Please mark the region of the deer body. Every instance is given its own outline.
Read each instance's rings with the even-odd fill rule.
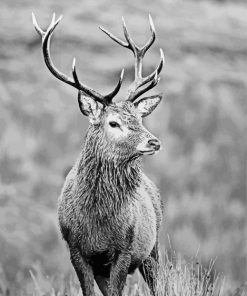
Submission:
[[[159,81],[158,75],[163,67],[164,59],[162,50],[160,62],[156,70],[146,77],[142,77],[142,60],[146,52],[153,43],[155,38],[154,26],[150,16],[151,38],[146,45],[140,48],[133,42],[123,21],[124,32],[127,43],[121,40],[102,28],[105,33],[116,42],[132,51],[135,57],[135,80],[130,86],[126,100],[115,102],[111,101],[119,90],[123,79],[123,70],[116,88],[105,97],[81,83],[77,76],[74,60],[72,71],[73,79],[63,74],[56,69],[51,60],[49,47],[51,35],[61,18],[55,21],[55,15],[46,33],[38,25],[33,14],[33,22],[37,31],[42,37],[44,59],[49,70],[59,79],[78,89],[78,101],[81,112],[89,118],[90,125],[78,160],[67,176],[58,203],[58,212],[59,222],[62,234],[69,247],[71,261],[79,279],[84,296],[94,296],[94,279],[104,296],[121,296],[128,274],[134,272],[138,267],[149,287],[152,295],[156,295],[156,284],[159,261],[158,240],[158,234],[162,219],[161,201],[160,196],[156,187],[141,170],[140,159],[141,155],[152,155],[160,149],[160,142],[142,125],[142,118],[150,114],[160,102],[162,96],[158,95],[137,99],[142,94],[155,86]]]
[[[124,254],[125,273],[124,278],[128,273],[132,273],[147,259],[157,243],[158,232],[162,216],[160,198],[157,188],[140,169],[139,159],[135,159],[122,163],[115,160],[101,159],[93,149],[97,147],[92,146],[92,135],[88,134],[80,158],[67,176],[58,204],[59,219],[61,231],[71,250],[76,249],[75,254],[79,251],[81,255],[90,265],[87,269],[87,274],[91,271],[95,279],[101,277],[109,281],[106,287],[110,286],[110,276],[112,268],[118,260],[120,254]],[[93,293],[92,286],[89,291]]]
[[[94,172],[90,171],[81,177],[80,167],[77,163],[67,177],[59,202],[59,219],[62,233],[69,245],[74,244],[80,247],[81,254],[90,262],[91,260],[93,269],[96,264],[95,272],[102,276],[110,274],[111,262],[116,260],[119,252],[129,252],[131,256],[131,261],[128,267],[128,273],[133,271],[148,257],[155,245],[157,238],[158,231],[161,221],[161,209],[159,197],[157,190],[153,183],[140,171],[134,173],[134,178],[138,178],[129,188],[116,186],[119,180],[95,180]],[[80,182],[80,192],[77,191],[77,182]],[[115,168],[115,173],[118,174],[118,168]],[[87,177],[91,179],[87,184]],[[93,262],[96,257],[98,262]],[[122,168],[127,171],[130,168]],[[128,172],[126,172],[127,177],[129,178]],[[120,179],[126,176],[119,176]],[[111,172],[114,173],[111,166]],[[102,173],[99,169],[98,173]]]

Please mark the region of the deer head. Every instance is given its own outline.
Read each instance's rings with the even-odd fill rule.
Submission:
[[[60,72],[54,65],[50,56],[50,40],[53,32],[62,18],[62,15],[56,20],[54,15],[47,31],[43,31],[38,25],[34,15],[32,13],[33,23],[36,30],[42,38],[42,46],[44,59],[48,68],[55,77],[72,86],[78,90],[78,101],[81,112],[89,118],[90,124],[88,135],[89,141],[93,146],[97,142],[97,150],[101,152],[105,158],[112,157],[122,159],[126,159],[135,158],[144,154],[153,154],[160,149],[160,144],[159,140],[146,130],[142,123],[142,118],[150,114],[157,106],[161,100],[161,95],[150,96],[138,99],[144,93],[156,86],[160,79],[158,75],[161,71],[164,63],[164,57],[162,49],[160,49],[160,61],[155,71],[145,77],[142,76],[142,63],[144,56],[147,51],[155,41],[155,28],[151,16],[149,16],[151,35],[150,40],[141,48],[136,45],[132,39],[127,29],[124,19],[122,19],[123,23],[123,29],[126,41],[123,41],[101,27],[99,28],[113,40],[122,46],[129,49],[133,52],[135,59],[135,78],[128,90],[126,99],[118,102],[113,102],[113,98],[117,95],[122,83],[124,72],[124,68],[121,72],[119,80],[116,86],[112,92],[106,95],[102,95],[84,84],[80,82],[76,71],[75,58],[72,64],[72,78]]]

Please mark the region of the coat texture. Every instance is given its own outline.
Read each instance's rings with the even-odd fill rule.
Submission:
[[[59,222],[62,234],[69,247],[71,260],[79,279],[84,296],[94,295],[94,281],[95,279],[104,296],[115,295],[121,295],[128,274],[133,273],[138,267],[149,286],[151,293],[155,296],[155,292],[158,263],[158,234],[162,219],[161,200],[158,190],[151,180],[142,172],[140,164],[140,155],[134,149],[139,143],[151,139],[152,135],[142,126],[140,117],[135,113],[135,109],[129,103],[107,108],[99,123],[90,125],[78,160],[67,176],[58,203],[58,210]],[[131,131],[126,139],[113,143],[111,138],[107,138],[106,126],[107,118],[113,114],[121,117],[122,123],[127,124]],[[131,130],[131,123],[136,128]]]

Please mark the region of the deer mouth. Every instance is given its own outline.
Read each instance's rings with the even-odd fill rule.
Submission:
[[[139,152],[143,155],[152,155],[156,153],[158,151],[156,150],[152,150],[154,149],[150,150],[143,150]]]
[[[143,155],[153,155],[157,153],[161,148],[161,146],[159,145],[155,146],[151,147],[153,148],[148,147],[147,149],[143,149],[139,150],[139,153]]]

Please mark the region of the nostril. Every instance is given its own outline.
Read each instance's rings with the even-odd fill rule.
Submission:
[[[154,146],[159,145],[159,141],[156,139],[150,139],[149,141],[148,139],[148,144],[152,146]]]
[[[160,144],[159,140],[155,139],[150,139],[148,142],[148,144],[154,148],[155,150],[159,150],[160,146]]]

